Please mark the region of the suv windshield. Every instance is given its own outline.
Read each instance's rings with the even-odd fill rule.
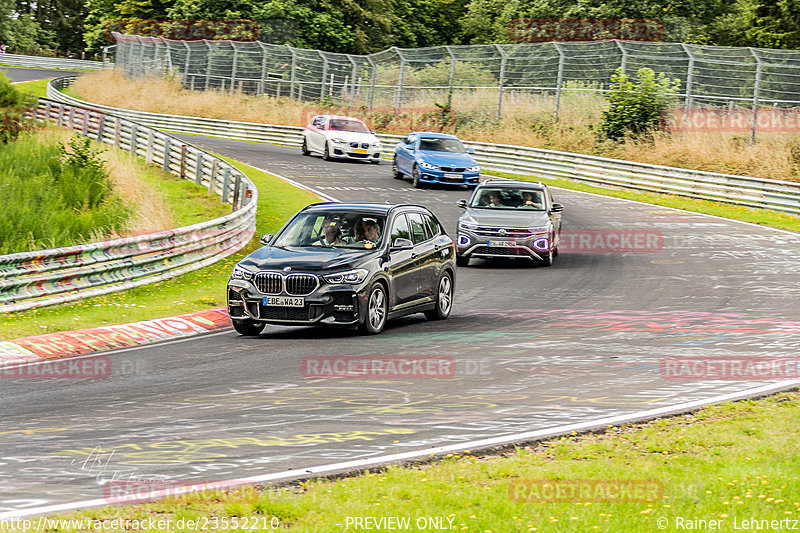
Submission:
[[[439,138],[421,138],[419,144],[419,150],[424,151],[453,152],[451,153],[464,153],[465,149],[460,141],[455,139]]]
[[[348,211],[338,212],[319,212],[303,213],[295,217],[275,241],[273,246],[292,247],[336,247],[358,249],[374,249],[380,245],[385,224],[385,217],[377,215]]]
[[[331,130],[353,132],[370,133],[370,130],[361,122],[356,120],[337,118],[331,118],[329,124],[328,129]]]
[[[545,205],[543,190],[509,188],[505,187],[499,188],[483,187],[476,190],[471,201],[470,207],[492,209],[535,210],[545,210]]]

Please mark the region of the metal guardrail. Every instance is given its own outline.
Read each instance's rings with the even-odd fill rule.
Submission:
[[[484,169],[552,179],[560,179],[603,187],[682,196],[800,214],[800,183],[685,169],[520,146],[472,142],[466,141],[465,145],[474,149],[476,158]],[[48,97],[63,102],[105,110],[166,131],[215,136],[231,139],[295,146],[300,146],[302,128],[175,115],[164,115],[91,104],[66,95],[58,90],[71,84],[75,77],[53,79],[48,85]],[[387,144],[401,140],[401,136],[380,134],[379,139]]]
[[[113,67],[114,64],[97,61],[47,57],[10,54],[0,54],[0,64],[27,67],[33,67],[53,69],[66,69],[97,70]]]
[[[243,248],[254,235],[256,222],[257,190],[247,176],[225,161],[180,139],[121,117],[77,106],[42,99],[33,113],[35,120],[56,123],[96,140],[144,157],[147,162],[159,165],[163,170],[193,181],[232,205],[233,212],[226,216],[185,227],[151,234],[83,245],[0,256],[0,312],[15,311],[70,301],[126,289],[167,279],[211,264]]]

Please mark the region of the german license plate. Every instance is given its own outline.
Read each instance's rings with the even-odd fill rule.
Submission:
[[[366,149],[356,148],[352,150],[354,151],[352,152],[362,154],[368,153]]]
[[[460,174],[450,173],[445,173],[444,176],[445,178],[452,179],[461,179],[464,177]]]
[[[514,244],[513,242],[505,240],[490,240],[492,241],[488,241],[488,246],[491,247],[501,247],[508,248],[513,246]]]
[[[263,297],[263,305],[273,307],[304,307],[304,298],[300,297],[291,297],[271,296]]]

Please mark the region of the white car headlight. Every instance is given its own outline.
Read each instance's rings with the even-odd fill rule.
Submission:
[[[380,142],[379,141],[375,141],[377,142],[372,143],[372,146],[378,148],[380,148],[382,146]]]
[[[438,170],[439,167],[423,161],[422,160],[419,164],[422,168],[430,170]]]
[[[480,166],[474,166],[467,169],[468,172],[480,172],[481,168]]]
[[[338,144],[342,144],[346,143],[346,140],[341,138],[333,138],[330,140],[334,143]]]
[[[458,223],[458,228],[460,229],[464,228],[462,229],[474,230],[478,228],[478,225],[476,224],[461,222]]]
[[[251,281],[255,274],[237,265],[233,269],[231,276],[231,279],[241,279],[247,281]]]
[[[328,283],[334,284],[339,283],[344,283],[357,284],[362,282],[368,275],[369,271],[365,269],[357,269],[323,276],[323,279]]]

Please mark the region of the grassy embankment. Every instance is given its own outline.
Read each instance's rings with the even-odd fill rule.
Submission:
[[[709,407],[688,415],[623,427],[609,427],[604,434],[571,435],[494,455],[453,454],[440,461],[408,468],[392,467],[334,480],[313,480],[284,487],[245,488],[188,495],[136,506],[107,507],[49,517],[101,520],[158,518],[187,519],[227,517],[277,516],[283,531],[314,532],[355,531],[352,521],[347,529],[347,517],[409,517],[413,526],[419,517],[441,517],[446,530],[503,533],[535,531],[552,532],[637,532],[695,530],[708,531],[710,527],[685,527],[701,520],[717,520],[719,531],[752,531],[755,527],[742,527],[743,520],[794,520],[800,517],[800,459],[795,449],[800,430],[800,393],[792,391],[756,401],[745,401]],[[564,480],[595,485],[598,496],[563,502],[540,501],[535,495],[547,495],[541,484],[525,485],[538,480]],[[613,480],[637,480],[662,484],[657,497],[629,503],[613,501]]]

